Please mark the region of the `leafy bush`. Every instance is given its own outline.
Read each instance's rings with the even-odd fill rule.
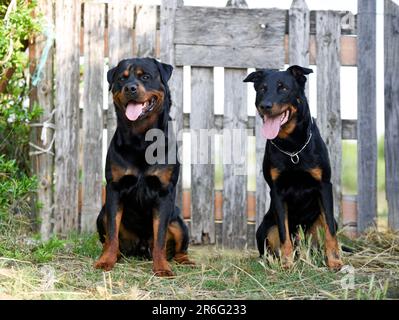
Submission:
[[[29,84],[27,80],[28,66],[29,61],[26,52],[29,42],[29,38],[40,30],[39,23],[39,18],[33,18],[32,13],[36,4],[35,1],[16,0],[14,9],[10,5],[12,1],[0,1],[0,154],[5,154],[8,159],[15,159],[18,168],[26,173],[29,173],[29,165],[28,146],[30,130],[29,123],[40,114],[40,109],[36,106],[30,108],[28,99],[29,93]]]
[[[30,177],[19,170],[15,160],[6,160],[4,155],[0,155],[0,220],[5,217],[8,212],[16,214],[24,214],[30,210],[30,197],[37,187],[37,181],[36,177]]]

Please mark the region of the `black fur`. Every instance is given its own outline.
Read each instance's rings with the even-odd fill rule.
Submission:
[[[281,127],[278,136],[271,140],[282,150],[293,153],[299,151],[306,143],[310,135],[312,135],[308,144],[299,155],[299,162],[295,165],[289,156],[280,151],[269,140],[266,144],[263,165],[263,175],[270,187],[271,205],[256,233],[257,245],[260,255],[264,254],[266,238],[271,227],[277,225],[280,241],[284,242],[286,238],[294,236],[300,226],[306,231],[311,227],[321,213],[321,203],[329,230],[332,236],[336,236],[337,226],[333,214],[333,203],[330,162],[327,149],[315,122],[311,118],[309,107],[304,91],[306,80],[305,76],[313,71],[299,66],[291,66],[286,71],[266,70],[259,70],[248,75],[244,82],[253,82],[256,92],[256,105],[259,114],[262,118],[266,115],[271,117],[282,112],[285,106],[291,106],[289,121]],[[288,222],[290,234],[286,235],[284,223],[286,205],[288,213]],[[321,173],[320,180],[310,174],[310,170],[319,168]],[[275,179],[272,178],[272,168],[277,173]],[[287,130],[282,135],[282,129]]]
[[[119,251],[125,255],[132,255],[150,258],[155,246],[164,247],[169,225],[173,223],[180,227],[182,234],[181,253],[186,253],[188,246],[188,230],[184,223],[179,210],[175,205],[176,187],[179,176],[180,165],[176,158],[176,163],[168,163],[168,157],[164,158],[167,163],[149,164],[145,157],[146,148],[153,142],[145,140],[145,134],[151,129],[156,128],[163,131],[165,138],[165,155],[168,151],[168,124],[171,101],[168,83],[172,73],[172,66],[148,58],[122,60],[116,67],[109,70],[107,76],[109,87],[114,97],[114,102],[117,119],[117,129],[112,139],[107,153],[105,174],[106,180],[106,202],[97,219],[97,227],[101,242],[106,242],[107,236],[112,238],[116,230],[115,221],[118,207],[123,207],[121,225],[130,240],[123,239],[119,233]],[[162,103],[156,99],[155,107],[146,114],[142,113],[138,119],[134,121],[129,120],[125,114],[127,103],[131,101],[142,101],[146,96],[151,97],[153,93],[163,97]],[[158,243],[154,243],[153,223],[155,219],[159,219]],[[167,245],[170,257],[176,254],[174,238]],[[166,173],[167,183],[161,183],[161,174]],[[137,86],[137,93],[130,90],[133,86]],[[99,263],[97,267],[108,269]],[[117,175],[116,171],[124,173]],[[151,172],[158,172],[154,176]]]

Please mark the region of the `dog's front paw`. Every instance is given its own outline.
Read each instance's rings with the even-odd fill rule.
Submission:
[[[102,269],[105,271],[110,271],[114,266],[117,260],[117,256],[115,254],[115,257],[108,255],[103,255],[95,262],[94,267],[97,269]]]
[[[331,258],[327,259],[327,265],[329,269],[334,271],[338,271],[343,267],[343,263],[341,259],[334,258]]]
[[[330,270],[338,271],[342,268],[343,264],[342,260],[341,259],[338,250],[333,249],[335,250],[326,250],[326,255],[327,265]]]
[[[294,263],[293,260],[292,256],[283,256],[281,259],[283,269],[287,269],[285,270],[292,268]]]
[[[194,266],[196,265],[195,262],[189,259],[187,254],[176,254],[173,259],[176,263],[189,266]]]
[[[152,270],[154,271],[154,275],[158,277],[173,277],[175,276],[173,272],[171,271],[173,270],[167,269],[165,270]]]

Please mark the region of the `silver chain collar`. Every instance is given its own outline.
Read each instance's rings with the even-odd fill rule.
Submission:
[[[302,152],[306,147],[309,143],[312,137],[312,132],[310,128],[309,135],[309,136],[306,142],[300,150],[296,152],[290,152],[283,150],[276,145],[272,140],[269,140],[271,144],[275,147],[281,152],[289,156],[290,156],[291,162],[294,164],[298,164],[299,162],[299,158],[298,154]],[[313,124],[313,119],[311,116],[311,124]]]

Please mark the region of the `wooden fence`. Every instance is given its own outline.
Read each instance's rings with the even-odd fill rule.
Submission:
[[[362,231],[376,222],[376,172],[377,154],[375,116],[375,38],[369,36],[375,31],[375,1],[359,1],[359,14],[355,17],[349,12],[327,11],[309,11],[304,0],[294,0],[290,10],[233,8],[184,7],[182,0],[163,0],[161,7],[136,5],[133,1],[67,1],[38,0],[40,10],[55,27],[55,41],[42,74],[42,80],[32,94],[32,101],[37,101],[45,110],[40,122],[55,123],[55,138],[52,146],[53,132],[47,125],[43,135],[42,128],[33,129],[32,142],[46,151],[33,157],[34,168],[41,184],[37,197],[43,208],[37,210],[41,221],[41,232],[44,239],[54,232],[63,233],[80,228],[84,231],[93,231],[95,218],[102,204],[102,149],[103,129],[107,128],[109,141],[115,128],[115,113],[109,97],[109,109],[103,111],[104,87],[104,65],[114,66],[120,59],[135,56],[154,56],[175,67],[170,83],[173,105],[171,116],[176,122],[176,128],[196,132],[202,129],[213,129],[217,133],[222,133],[224,129],[248,129],[249,134],[256,136],[256,194],[247,198],[247,176],[234,174],[235,165],[224,164],[224,187],[222,197],[222,218],[215,220],[214,164],[191,165],[191,191],[183,196],[181,178],[179,183],[178,204],[187,208],[187,198],[191,197],[190,213],[184,210],[190,225],[192,243],[219,243],[226,247],[253,246],[255,227],[259,224],[269,205],[268,188],[261,171],[265,140],[259,135],[260,119],[247,115],[247,86],[242,83],[248,68],[283,68],[285,63],[302,65],[317,64],[317,122],[329,149],[332,163],[336,217],[341,213],[341,139],[358,139],[359,168],[358,177],[358,225]],[[386,101],[388,109],[397,117],[387,116],[386,146],[387,164],[387,193],[391,227],[399,228],[398,179],[397,166],[392,165],[399,160],[397,135],[391,134],[398,124],[398,74],[393,71],[386,73]],[[358,120],[340,120],[340,66],[353,66],[358,65]],[[214,67],[224,67],[224,115],[214,115]],[[183,66],[191,66],[191,114],[183,114]],[[398,64],[399,39],[394,30],[386,25],[385,33],[394,49],[394,56],[386,49],[386,62]],[[32,62],[40,58],[46,40],[40,36],[31,45]],[[393,25],[398,18],[397,6],[388,0],[386,5],[392,13],[387,21]],[[201,148],[192,147],[191,156],[201,155]],[[242,150],[247,150],[247,142],[243,141]],[[252,214],[248,220],[248,205]],[[79,100],[79,91],[84,99]],[[199,144],[192,140],[192,146]]]

